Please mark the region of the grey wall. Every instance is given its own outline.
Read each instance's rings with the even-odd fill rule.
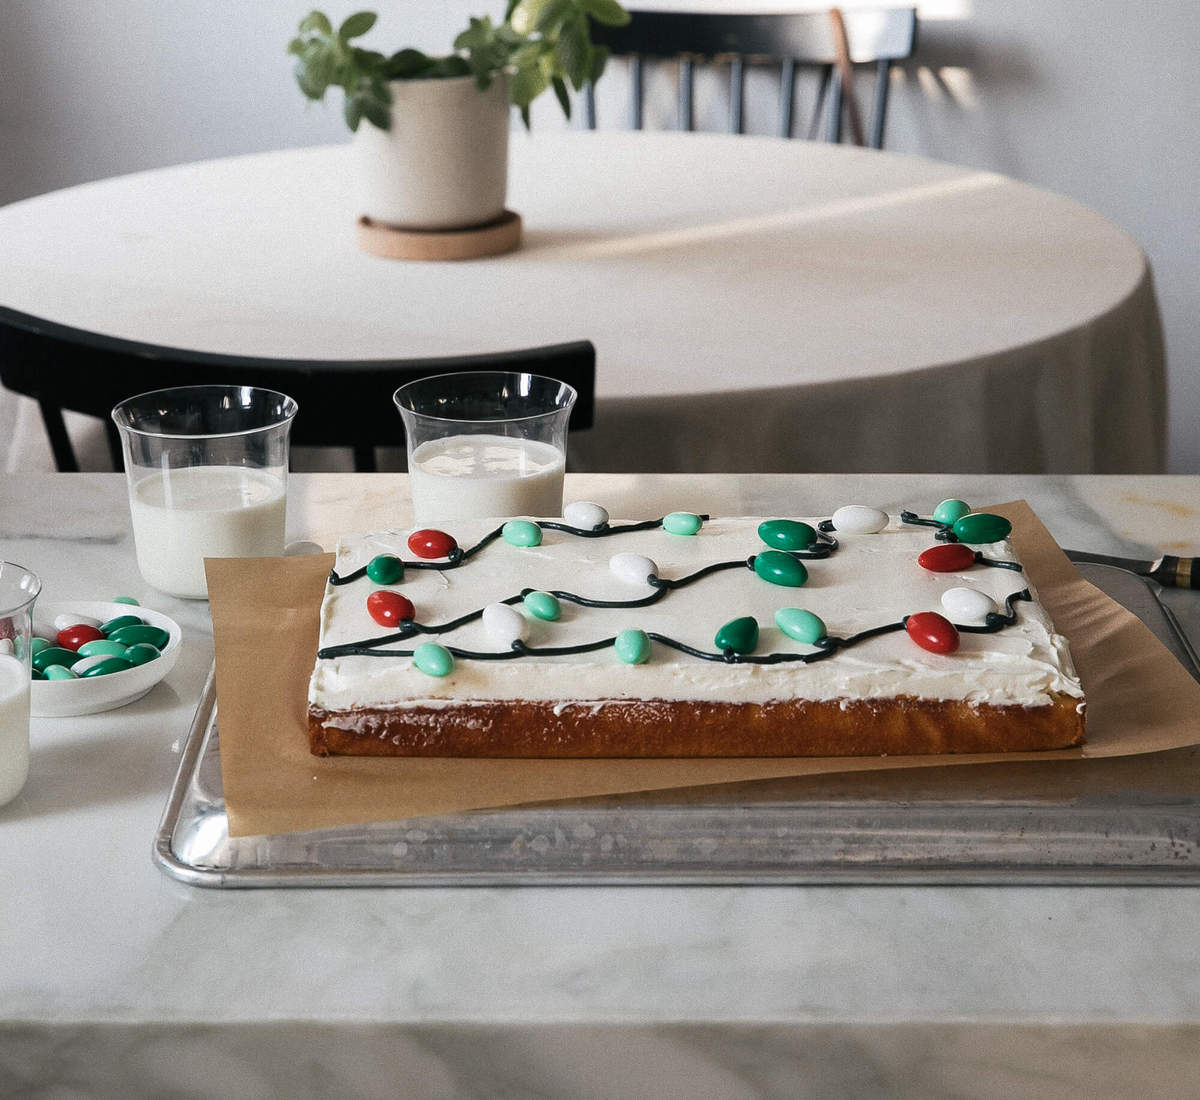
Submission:
[[[997,171],[1073,196],[1124,226],[1144,245],[1154,267],[1167,336],[1171,393],[1171,466],[1174,471],[1200,472],[1200,204],[1200,135],[1194,67],[1200,51],[1200,2],[1189,0],[932,0],[924,5],[920,58],[897,78],[887,147]],[[283,46],[311,0],[0,0],[0,202],[114,174],[201,158],[345,139],[336,108],[305,107],[293,85]],[[337,0],[326,7],[337,18],[362,5],[381,11],[377,46],[390,50],[405,42],[443,51],[469,14],[497,13],[501,0]],[[751,129],[770,132],[769,92],[752,104]],[[739,0],[660,0],[658,6],[735,8]],[[550,104],[539,104],[536,125],[562,125]],[[716,87],[707,89],[701,107],[720,117]]]

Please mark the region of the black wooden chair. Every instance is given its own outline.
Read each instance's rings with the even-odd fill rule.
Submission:
[[[892,64],[913,55],[917,21],[914,9],[853,10],[836,17],[830,12],[749,15],[739,14],[644,11],[630,9],[631,21],[623,27],[593,26],[593,38],[607,46],[614,57],[628,58],[630,87],[630,126],[643,129],[643,62],[671,62],[678,65],[678,129],[689,131],[694,128],[694,75],[697,64],[714,63],[729,66],[729,132],[744,133],[745,68],[752,64],[769,64],[780,72],[778,136],[794,137],[797,70],[803,68],[816,71],[817,91],[806,137],[815,138],[822,132],[826,141],[841,142],[845,109],[850,104],[857,112],[857,98],[844,96],[844,83],[852,67],[872,65],[876,73],[869,131],[863,126],[859,143],[882,149]],[[584,90],[585,126],[596,129],[595,90],[589,84]]]
[[[374,447],[404,445],[403,424],[391,398],[396,388],[406,382],[436,374],[477,370],[519,371],[552,377],[573,386],[579,394],[569,423],[572,432],[590,427],[594,418],[595,349],[589,340],[489,354],[418,359],[321,361],[227,356],[141,343],[91,333],[0,307],[0,381],[7,389],[37,400],[59,471],[78,471],[79,465],[62,417],[65,410],[102,418],[116,470],[123,468],[119,435],[109,415],[113,406],[131,395],[176,385],[219,384],[253,385],[281,391],[295,398],[300,408],[290,436],[294,445],[353,448],[356,471],[372,471],[376,468]]]

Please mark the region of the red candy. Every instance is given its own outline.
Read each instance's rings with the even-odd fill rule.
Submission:
[[[954,653],[959,647],[960,640],[958,632],[954,625],[941,615],[934,612],[920,612],[909,615],[905,622],[905,628],[911,639],[919,646],[931,652],[942,654]]]
[[[57,633],[56,640],[58,646],[73,652],[78,650],[80,646],[90,641],[103,639],[105,635],[95,627],[83,624],[77,624],[65,628]]]
[[[447,557],[457,546],[456,540],[448,534],[442,531],[434,529],[422,529],[413,532],[408,539],[408,545],[411,551],[417,556],[424,559],[433,559]]]
[[[926,570],[936,572],[956,572],[966,569],[975,563],[975,552],[969,547],[961,543],[948,543],[934,546],[922,552],[918,558],[918,564]]]
[[[402,594],[388,590],[378,590],[371,593],[366,600],[367,611],[374,621],[384,626],[396,626],[401,622],[413,619],[415,612],[412,602]]]

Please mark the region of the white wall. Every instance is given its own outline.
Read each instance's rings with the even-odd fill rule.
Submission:
[[[1200,473],[1200,201],[1200,134],[1195,59],[1200,53],[1200,2],[1183,0],[933,0],[924,4],[919,59],[897,78],[888,135],[888,148],[1000,171],[1072,196],[1125,226],[1144,246],[1154,267],[1167,337],[1171,393],[1171,468]],[[0,202],[119,173],[200,158],[345,139],[337,108],[305,107],[292,81],[284,45],[311,0],[0,0]],[[443,51],[468,15],[502,10],[502,0],[333,0],[326,9],[337,18],[360,6],[382,13],[374,44],[386,51],[407,43]],[[658,7],[738,7],[738,0],[659,0]],[[751,112],[751,129],[770,130],[769,112],[763,103]],[[560,125],[549,105],[538,104],[536,125]],[[811,4],[741,3],[750,11]]]

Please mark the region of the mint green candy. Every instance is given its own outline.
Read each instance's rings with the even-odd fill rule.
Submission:
[[[1011,523],[1003,517],[987,513],[974,513],[962,517],[953,524],[952,531],[962,543],[985,544],[1002,540],[1008,536],[1012,528]]]
[[[672,534],[686,536],[693,536],[701,529],[702,521],[699,515],[687,512],[673,512],[664,517],[662,524],[665,531]]]
[[[46,649],[51,647],[52,643],[43,637],[31,636],[29,648],[31,655],[34,656]]]
[[[139,624],[122,627],[109,635],[110,640],[116,641],[127,646],[142,643],[148,643],[161,650],[169,642],[170,636],[166,630],[149,624]]]
[[[71,680],[79,678],[76,673],[66,666],[60,665],[53,665],[48,667],[43,675],[45,680],[50,681]]]
[[[524,597],[523,605],[535,618],[547,621],[557,621],[561,616],[562,611],[560,601],[552,594],[540,591],[533,591]]]
[[[98,639],[79,645],[77,652],[82,657],[94,656],[99,654],[122,657],[126,655],[128,650],[127,646],[111,639]]]
[[[774,616],[776,624],[787,636],[802,643],[813,644],[827,636],[827,629],[824,622],[814,613],[805,609],[789,608],[781,608],[776,611]]]
[[[115,656],[110,656],[83,671],[81,678],[90,678],[102,676],[130,669],[134,667],[131,662],[121,657]]]
[[[33,667],[43,672],[49,667],[55,665],[70,667],[81,659],[80,655],[73,651],[60,647],[50,646],[43,649],[33,657],[32,662]]]
[[[135,606],[139,606],[139,601],[132,597],[124,596],[113,597],[111,603],[125,604]]]
[[[639,629],[627,629],[621,631],[614,640],[614,648],[618,657],[622,662],[633,665],[646,663],[650,655],[650,640],[646,633]]]
[[[31,668],[31,679],[35,681],[41,680],[43,681],[47,679],[46,674],[36,668]]]
[[[759,628],[756,620],[752,617],[741,617],[727,623],[719,629],[714,638],[714,644],[720,651],[731,650],[740,654],[751,653],[757,645],[759,637]]]
[[[800,587],[808,580],[808,573],[804,564],[789,554],[779,550],[765,550],[756,555],[754,561],[754,571],[760,578],[777,585],[789,587]]]
[[[119,616],[101,624],[99,628],[104,635],[109,636],[117,630],[127,626],[143,625],[144,620],[134,615]]]
[[[416,647],[413,654],[413,663],[417,669],[427,675],[434,677],[443,677],[451,673],[454,667],[454,659],[449,650],[439,644],[432,642],[425,642]]]
[[[811,525],[799,521],[782,519],[763,521],[757,529],[760,539],[773,549],[785,551],[796,550],[805,550],[817,540],[817,533]]]
[[[148,643],[138,643],[129,647],[124,654],[125,659],[131,662],[135,667],[148,663],[161,655],[159,650],[154,646]]]
[[[503,539],[511,545],[519,547],[536,547],[542,543],[542,531],[539,525],[527,520],[516,519],[508,521],[504,524],[501,531]]]
[[[366,567],[367,577],[376,584],[385,585],[394,584],[401,580],[404,574],[404,564],[400,558],[394,555],[386,554],[381,554],[372,558]]]
[[[952,498],[941,501],[934,511],[932,517],[937,522],[952,525],[971,511],[970,506],[962,500]]]

